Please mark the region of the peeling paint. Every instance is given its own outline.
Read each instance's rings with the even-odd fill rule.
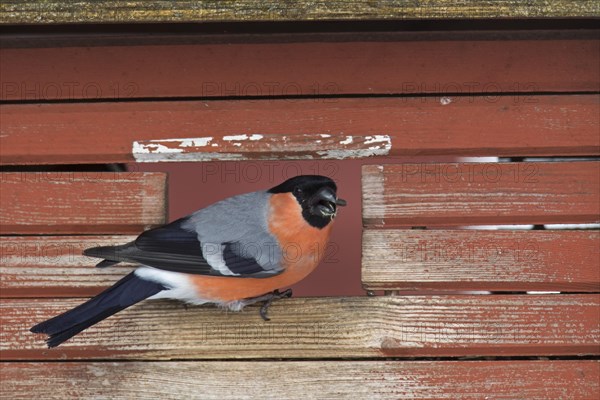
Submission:
[[[340,141],[340,144],[344,145],[351,144],[353,141],[353,137],[351,136],[346,136],[346,138],[344,140]]]
[[[183,147],[192,147],[190,146],[198,147],[207,146],[213,139],[213,137],[205,137],[201,138],[197,138],[184,140],[182,141],[180,146]]]
[[[169,153],[182,153],[184,149],[172,148],[168,147],[164,145],[157,143],[151,143],[143,145],[138,142],[133,142],[133,154],[143,154],[158,153],[162,154]]]
[[[187,153],[161,153],[139,154],[134,154],[135,160],[138,162],[197,162],[220,161],[238,161],[249,159],[241,153],[231,153],[209,152],[191,152]]]
[[[132,147],[132,154],[137,162],[182,161],[246,160],[253,159],[337,159],[360,158],[388,155],[392,147],[390,135],[340,136],[325,134],[300,134],[283,136],[279,135],[241,134],[223,136],[222,138],[210,136],[210,137],[161,139],[142,141],[134,141]],[[214,151],[207,151],[209,148]]]
[[[263,135],[257,134],[253,134],[249,136],[245,134],[241,134],[243,135],[235,135],[225,136],[224,135],[223,140],[228,141],[238,141],[249,140],[254,141],[259,140],[263,138]]]
[[[317,154],[323,158],[336,159],[359,158],[363,158],[375,156],[381,156],[389,154],[391,147],[391,138],[387,135],[376,135],[372,136],[366,136],[362,145],[372,145],[366,148],[362,147],[341,149],[333,149],[317,151]],[[346,145],[353,143],[353,137],[347,135],[345,139],[339,143]]]
[[[318,155],[325,159],[337,159],[339,160],[353,158],[364,158],[368,157],[384,155],[388,154],[389,150],[374,146],[367,149],[351,149],[347,150],[341,149],[337,149],[317,151]]]
[[[387,135],[376,135],[372,136],[367,136],[366,135],[365,140],[364,145],[375,143],[385,143],[391,147],[391,140],[389,136]]]
[[[228,141],[232,141],[247,140],[248,138],[249,137],[245,134],[241,134],[243,135],[231,135],[225,136],[224,135],[223,140]]]
[[[145,146],[149,146],[152,143],[160,144],[163,143],[173,143],[180,142],[179,147],[193,147],[191,146],[198,147],[207,146],[213,139],[213,137],[200,137],[196,138],[182,138],[168,139],[150,140],[146,141],[149,143]],[[139,142],[133,142],[139,144]]]

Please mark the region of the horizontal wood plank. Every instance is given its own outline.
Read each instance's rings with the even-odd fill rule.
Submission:
[[[83,250],[90,247],[123,244],[135,239],[135,236],[0,236],[0,298],[9,297],[87,297],[97,294],[105,288],[112,285],[132,269],[132,265],[124,263],[112,268],[94,268],[95,264],[101,260],[81,255]]]
[[[0,3],[0,24],[121,23],[192,22],[219,22],[284,21],[402,19],[440,19],[523,18],[594,17],[600,15],[598,4],[592,0],[566,1],[531,0],[524,2],[517,0],[501,0],[493,2],[478,0],[467,2],[449,2],[445,0],[430,0],[426,3],[422,4],[409,0],[389,0],[373,2],[363,0],[345,1],[334,1],[320,6],[313,1],[303,0],[290,3],[277,1],[242,0],[218,2],[208,0],[198,1],[181,0],[173,2],[157,1],[132,1],[124,2],[111,0],[67,2],[63,0],[41,1],[10,0]]]
[[[369,290],[441,290],[445,291],[468,290],[519,291],[532,290],[583,291],[600,291],[600,231],[478,231],[366,230],[363,234],[362,278],[364,287]],[[84,248],[102,245],[120,244],[133,240],[135,236],[30,236],[18,237],[2,236],[0,240],[0,297],[69,297],[92,296],[115,282],[131,269],[131,265],[119,265],[124,268],[95,269],[96,259],[81,255]]]
[[[265,159],[286,159],[366,157],[373,155],[407,156],[448,155],[456,156],[583,155],[600,154],[599,119],[600,95],[574,95],[570,96],[482,97],[415,98],[330,99],[326,100],[200,101],[22,105],[4,105],[0,111],[2,122],[0,129],[0,164],[97,163],[143,161],[190,161]],[[55,144],[50,146],[40,138],[52,136]],[[110,140],[97,141],[98,136],[109,136]]]
[[[598,361],[516,361],[415,361],[411,362],[393,361],[318,361],[162,362],[147,363],[141,362],[63,362],[41,363],[1,363],[0,369],[3,379],[0,388],[0,396],[15,400],[37,398],[51,399],[80,398],[143,399],[175,399],[200,397],[207,400],[236,399],[276,399],[301,397],[312,399],[346,399],[350,398],[389,399],[441,398],[466,399],[498,399],[517,398],[533,400],[568,399],[588,400],[600,397],[599,378],[600,370]]]
[[[600,91],[598,39],[587,38],[582,38],[535,40],[496,39],[450,40],[351,41],[347,42],[250,43],[96,46],[33,48],[0,48],[0,100],[13,101],[81,100],[186,97],[202,98],[229,97],[319,97],[349,95],[397,94],[410,95],[425,93],[444,95],[459,94],[469,96],[480,93],[495,97],[499,93],[524,93],[590,91]]]
[[[600,221],[600,161],[584,162],[534,162],[512,163],[439,163],[371,165],[364,166],[362,171],[363,223],[371,227],[466,225],[479,224],[533,224],[556,223],[591,223]]]
[[[600,354],[600,295],[419,296],[400,297],[302,298],[277,301],[270,309],[271,322],[261,321],[256,305],[240,313],[227,312],[211,307],[186,307],[179,302],[147,301],[109,318],[57,348],[47,349],[42,336],[27,332],[32,325],[80,304],[81,300],[4,299],[0,304],[0,356],[4,360],[77,359],[137,359],[314,358],[426,356],[563,355]]]
[[[364,287],[369,290],[397,290],[402,291],[431,290],[454,291],[458,290],[509,291],[561,291],[572,292],[583,291],[600,292],[600,231],[501,231],[384,229],[380,230],[365,230],[363,234],[362,279]]]
[[[166,215],[166,174],[160,173],[112,172],[5,172],[0,174],[2,193],[0,200],[0,231],[1,235],[16,234],[55,234],[104,233],[108,234],[123,233],[138,233],[147,228],[164,223]]]

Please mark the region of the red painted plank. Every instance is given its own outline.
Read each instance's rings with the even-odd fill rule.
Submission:
[[[534,356],[600,354],[600,295],[596,294],[562,295],[415,296],[300,298],[286,299],[274,303],[270,310],[271,321],[265,322],[260,317],[256,306],[249,307],[244,312],[235,313],[212,307],[185,307],[182,303],[163,301],[147,301],[121,312],[91,328],[55,349],[47,349],[42,335],[28,334],[28,329],[34,324],[79,304],[82,299],[3,299],[0,303],[0,354],[3,360],[82,359],[152,359],[299,358],[354,358],[432,356]]]
[[[498,97],[449,98],[440,103],[440,98],[359,99],[234,101],[150,102],[76,104],[4,105],[0,111],[2,122],[0,129],[0,164],[96,163],[133,161],[134,141],[140,160],[175,160],[327,158],[357,157],[372,154],[387,154],[392,156],[461,155],[515,156],[520,155],[581,155],[600,154],[599,115],[600,95],[575,95],[568,96]],[[232,140],[241,135],[247,135],[246,140]],[[51,146],[44,138],[54,138]],[[96,140],[100,135],[111,140]]]
[[[362,279],[364,287],[369,290],[391,290],[406,291],[425,290],[448,291],[480,290],[499,291],[556,291],[577,292],[581,291],[600,292],[600,231],[505,231],[384,229],[380,230],[365,230],[363,234]]]
[[[166,97],[270,96],[374,94],[536,92],[545,91],[596,91],[600,89],[598,39],[567,40],[563,39],[539,40],[474,40],[416,40],[335,42],[279,43],[235,43],[213,44],[67,47],[41,48],[4,48],[0,50],[1,100],[60,100]]]
[[[8,172],[0,174],[2,193],[0,197],[0,232],[4,235],[12,234],[95,233],[138,233],[146,228],[164,223],[166,214],[166,174],[157,173],[68,172],[29,173],[21,172]]]
[[[366,230],[363,235],[362,281],[367,290],[438,290],[446,291],[469,290],[519,291],[532,290],[581,291],[600,291],[600,231],[478,231]],[[0,297],[88,297],[96,294],[122,277],[131,267],[100,269],[93,268],[98,260],[82,256],[82,250],[93,246],[124,243],[136,238],[132,236],[2,236],[0,240]]]
[[[131,265],[121,264],[112,268],[93,268],[99,259],[83,256],[82,251],[88,247],[122,244],[135,239],[135,236],[0,236],[0,298],[9,297],[89,297],[98,293],[105,288],[113,284],[131,270]]]
[[[367,226],[390,228],[396,226],[431,226],[487,224],[591,223],[600,221],[600,162],[527,162],[523,163],[433,163],[364,166],[362,173],[363,209],[363,223]]]
[[[54,397],[58,399],[72,398],[151,399],[196,398],[200,392],[203,399],[228,399],[253,398],[268,399],[297,398],[301,392],[303,398],[326,399],[458,399],[466,400],[497,399],[557,400],[561,399],[586,400],[600,398],[600,364],[596,361],[532,361],[513,360],[507,361],[285,361],[135,362],[81,362],[1,363],[0,370],[4,380],[0,388],[0,396],[11,400]],[[223,376],[227,376],[227,382],[223,382]]]

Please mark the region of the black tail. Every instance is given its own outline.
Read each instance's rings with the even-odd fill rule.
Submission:
[[[115,246],[104,246],[89,248],[84,250],[83,254],[90,257],[101,258],[105,259],[97,264],[96,267],[100,268],[104,268],[112,266],[117,264],[122,261],[122,257],[120,255],[121,250],[129,245],[128,243],[127,245]]]
[[[89,327],[122,310],[166,289],[160,284],[141,279],[133,273],[130,273],[105,291],[86,302],[66,312],[32,327],[30,331],[34,333],[44,333],[50,336],[46,341],[49,348],[57,346]]]

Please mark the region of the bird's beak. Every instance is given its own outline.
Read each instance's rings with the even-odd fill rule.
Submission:
[[[312,208],[318,213],[325,216],[335,216],[337,206],[344,206],[348,203],[345,200],[336,198],[334,191],[330,187],[325,187],[320,190],[313,196],[311,200]]]

